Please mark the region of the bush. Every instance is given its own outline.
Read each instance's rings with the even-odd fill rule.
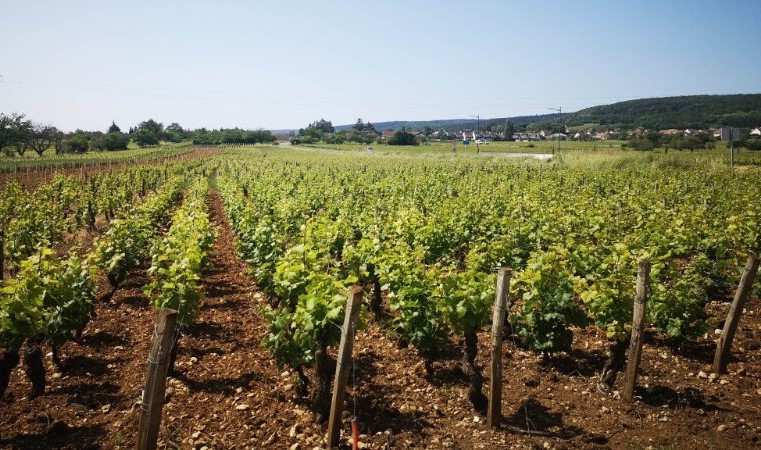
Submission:
[[[739,146],[747,149],[753,151],[761,151],[761,139],[748,139],[739,143]]]
[[[90,145],[93,150],[101,151],[104,150],[108,151],[121,150],[126,150],[129,142],[129,136],[120,132],[112,132],[102,135],[94,136],[91,140]]]
[[[159,140],[155,133],[149,130],[144,128],[139,128],[134,134],[133,138],[137,145],[142,148],[150,146],[159,144]]]
[[[388,141],[388,145],[407,146],[414,146],[419,145],[415,137],[412,133],[404,131],[397,131]]]
[[[79,134],[73,136],[68,139],[64,140],[62,144],[62,153],[84,153],[88,151],[89,147],[89,140],[85,135]]]
[[[639,139],[634,139],[630,141],[629,146],[635,150],[640,151],[648,151],[653,149],[654,145],[652,141],[648,139],[641,139],[637,138]],[[622,148],[624,148],[623,146],[622,144]]]

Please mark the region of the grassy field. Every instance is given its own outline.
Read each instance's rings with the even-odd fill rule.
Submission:
[[[661,167],[708,168],[729,166],[729,151],[725,143],[719,142],[714,150],[680,151],[661,148],[646,152],[635,151],[625,148],[626,141],[596,141],[588,142],[566,141],[557,142],[553,141],[518,142],[497,141],[479,145],[471,144],[465,147],[459,140],[454,155],[450,142],[433,142],[413,147],[378,144],[367,145],[354,143],[334,144],[318,144],[293,146],[287,142],[271,146],[274,151],[291,148],[330,153],[359,153],[379,156],[404,156],[446,158],[488,158],[503,159],[508,157],[517,162],[541,165],[596,168],[611,167],[615,168],[656,166]],[[194,147],[187,142],[175,144],[169,143],[145,149],[132,147],[124,151],[55,155],[52,148],[41,157],[33,152],[28,152],[23,156],[0,156],[0,171],[5,172],[21,169],[32,169],[46,167],[70,167],[111,162],[137,162],[147,159],[157,159],[174,156],[189,151]],[[739,166],[761,166],[761,153],[735,149],[735,163]],[[529,155],[553,155],[549,160],[536,159]],[[524,153],[528,158],[514,158]]]
[[[492,142],[477,149],[475,145],[464,146],[458,141],[455,157],[503,158],[507,154],[552,155],[555,150],[554,156],[549,162],[530,158],[515,160],[524,163],[528,161],[533,164],[596,168],[611,167],[615,168],[634,167],[713,168],[729,166],[729,151],[725,143],[717,143],[716,149],[696,151],[680,151],[661,148],[645,152],[624,148],[625,141],[598,141],[588,142],[562,141],[558,143],[551,141],[531,142]],[[452,156],[451,146],[450,142],[434,142],[413,147],[373,144],[370,152],[367,145],[354,143],[302,145],[292,147],[316,151],[339,152],[358,152],[382,156],[389,155],[406,155],[442,157]],[[739,166],[761,166],[761,153],[735,149],[735,164]],[[287,148],[291,145],[286,143],[279,148]]]

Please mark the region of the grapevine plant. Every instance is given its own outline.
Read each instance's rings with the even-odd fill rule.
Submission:
[[[456,334],[472,349],[472,335],[486,325],[496,268],[506,266],[514,270],[509,318],[520,344],[548,356],[572,348],[574,327],[592,324],[608,339],[612,352],[600,383],[611,386],[630,333],[637,261],[646,257],[652,262],[648,316],[654,330],[675,345],[701,334],[707,325],[704,302],[726,296],[736,283],[747,252],[758,252],[761,202],[756,201],[761,179],[753,174],[654,167],[583,169],[488,160],[354,156],[282,150],[275,152],[231,150],[238,160],[220,163],[220,188],[240,252],[257,282],[269,294],[271,306],[266,310],[271,332],[265,344],[281,364],[291,365],[298,372],[315,362],[321,327],[335,327],[341,321],[327,313],[344,301],[336,292],[357,281],[372,289],[372,310],[380,325],[401,342],[416,347],[431,374],[436,353]],[[321,307],[306,306],[307,297]],[[474,354],[466,348],[465,361]]]
[[[53,345],[53,361],[60,365],[57,348],[80,333],[94,315],[95,295],[94,274],[88,262],[80,258],[75,250],[64,260],[55,260],[53,250],[40,246],[36,254],[21,262],[17,277],[7,281],[0,292],[0,348],[4,349],[0,365],[0,397],[7,386],[10,372],[19,360],[19,354],[22,344],[27,343],[24,358],[28,375],[32,382],[30,397],[43,395],[45,387],[45,370],[42,361],[42,344],[47,341]]]
[[[172,216],[172,224],[164,237],[156,238],[151,249],[151,266],[148,271],[151,281],[144,289],[145,294],[151,299],[151,303],[156,309],[167,308],[178,311],[179,330],[173,345],[169,367],[173,370],[178,348],[179,333],[194,323],[202,297],[201,289],[199,283],[201,272],[207,260],[207,254],[217,234],[211,224],[205,202],[208,186],[207,179],[203,178],[189,188],[183,203]]]

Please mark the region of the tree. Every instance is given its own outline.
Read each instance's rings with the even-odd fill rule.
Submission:
[[[268,143],[275,142],[278,138],[268,130],[260,129],[250,132],[250,133],[255,139],[254,143]]]
[[[635,138],[630,141],[630,146],[634,149],[640,151],[646,151],[654,149],[653,143],[651,140],[644,138]]]
[[[177,123],[172,123],[163,130],[167,140],[171,142],[180,142],[186,138],[187,132]]]
[[[16,138],[14,144],[15,149],[19,156],[23,156],[30,147],[30,142],[32,138],[32,134],[33,132],[32,128],[33,126],[31,122],[27,120],[27,123],[22,125],[15,130]]]
[[[131,136],[140,147],[145,147],[151,145],[157,145],[165,136],[163,124],[155,121],[151,119],[140,123]]]
[[[155,121],[152,118],[147,121],[141,122],[138,126],[138,130],[143,129],[152,133],[156,136],[157,140],[161,135],[164,129],[163,124]]]
[[[419,145],[417,141],[412,133],[402,130],[395,133],[388,141],[388,145],[411,146]]]
[[[31,121],[25,119],[23,114],[12,113],[10,116],[0,113],[0,151],[7,156],[12,156],[14,147],[18,152],[18,148],[22,148],[20,155],[23,155],[26,148],[25,140],[27,139],[32,126]]]
[[[164,135],[164,128],[162,123],[157,122],[152,119],[140,123],[132,135],[132,137],[137,144],[142,148],[153,145],[157,145]]]
[[[64,132],[63,132],[59,130],[54,136],[53,145],[55,152],[56,155],[60,155],[63,151],[63,143],[65,136]]]
[[[315,122],[311,124],[308,128],[314,128],[319,130],[325,133],[331,133],[335,132],[335,130],[331,122],[332,121],[327,121],[323,119],[319,119],[321,120]]]
[[[515,127],[513,123],[509,120],[506,120],[505,124],[504,133],[505,140],[510,141],[514,140],[513,139],[513,135],[515,132]]]
[[[325,142],[329,144],[342,144],[346,141],[347,137],[347,133],[343,132],[338,132],[330,135],[325,138]]]
[[[301,144],[312,144],[323,140],[325,134],[336,132],[330,121],[325,121],[323,118],[318,121],[314,122],[304,129],[305,128],[300,129],[297,136],[291,139],[291,143],[296,145]]]
[[[159,143],[158,135],[153,132],[149,128],[145,128],[139,127],[136,131],[133,136],[134,141],[139,147],[143,148],[154,145],[158,145]]]
[[[62,133],[55,127],[38,124],[33,124],[31,131],[28,138],[27,146],[37,153],[41,158],[45,151],[52,146],[58,139],[58,135]]]
[[[89,138],[85,133],[78,130],[68,138],[62,141],[61,146],[61,153],[84,153],[88,151],[89,145]]]
[[[761,139],[746,139],[744,140],[738,144],[738,148],[743,147],[749,150],[754,151],[761,151]]]
[[[112,123],[110,127],[108,129],[108,133],[121,133],[121,132],[120,128],[116,125],[114,121],[112,121]]]
[[[106,134],[98,134],[93,136],[90,141],[90,146],[93,150],[102,151],[126,150],[130,139],[129,136],[120,132],[111,132]]]

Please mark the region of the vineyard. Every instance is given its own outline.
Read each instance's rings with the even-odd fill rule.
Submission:
[[[325,448],[325,430],[348,292],[356,284],[364,291],[344,407],[342,445],[348,445],[352,420],[358,427],[360,448],[746,448],[758,445],[761,434],[761,277],[756,277],[736,335],[726,375],[711,370],[716,344],[749,256],[761,253],[761,171],[750,165],[729,168],[714,157],[626,153],[614,163],[580,152],[550,161],[428,152],[401,154],[347,150],[239,146],[210,150],[179,149],[182,157],[158,154],[155,160],[127,161],[90,170],[47,167],[31,183],[28,170],[7,171],[0,203],[0,274],[0,448],[134,448],[150,347],[159,308],[178,310],[159,440],[160,448]],[[502,425],[489,429],[486,418],[492,310],[500,267],[511,269],[502,359]],[[644,350],[633,404],[621,401],[639,261],[650,262]]]

